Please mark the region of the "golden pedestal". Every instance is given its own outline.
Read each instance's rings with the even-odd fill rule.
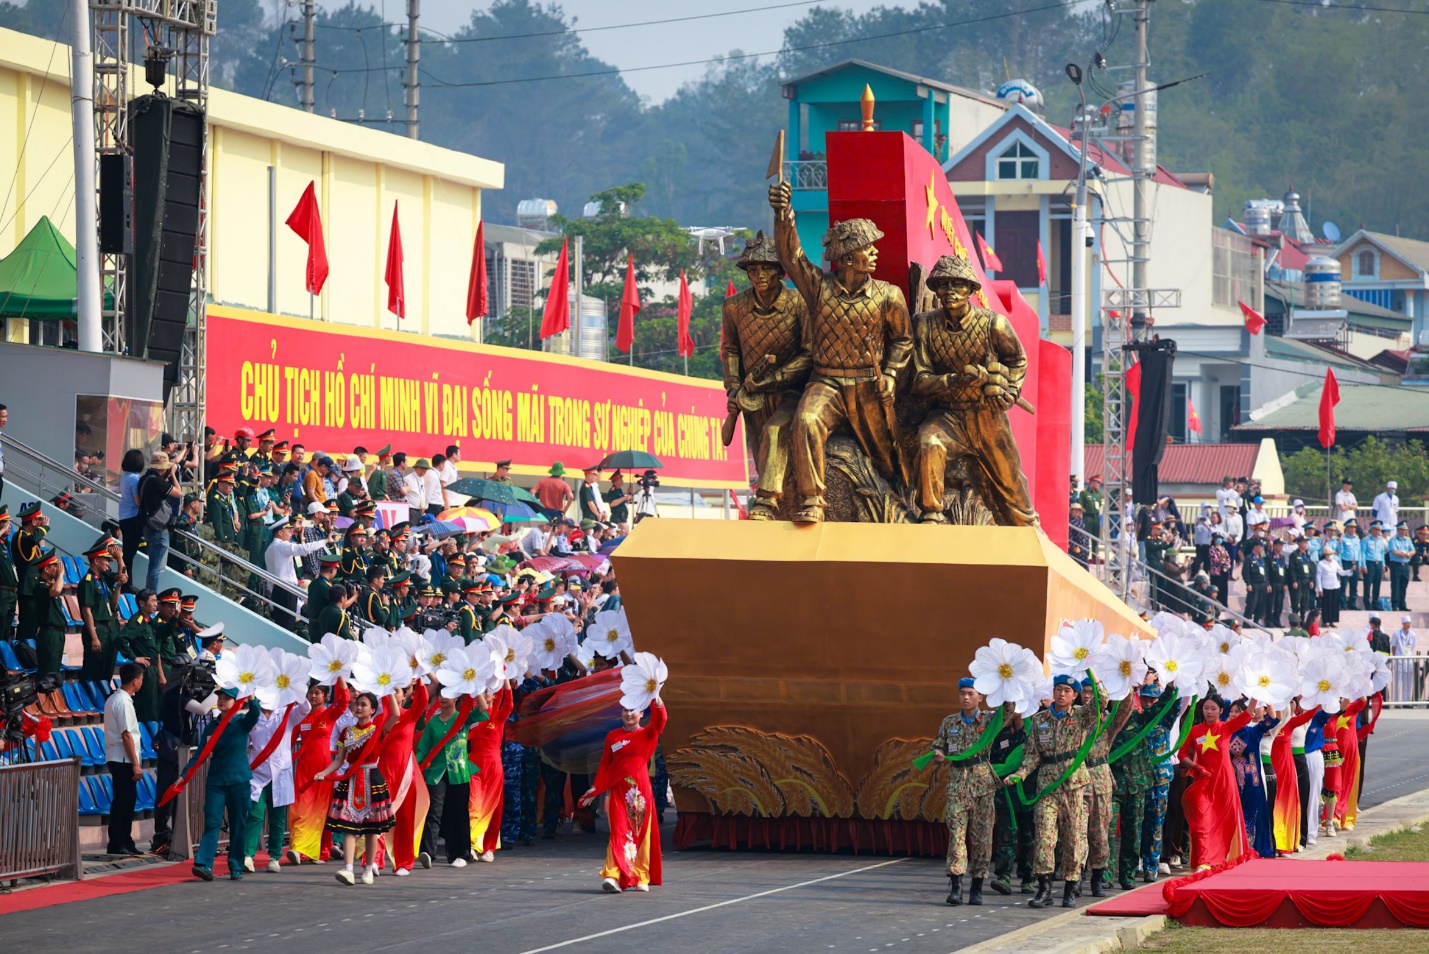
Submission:
[[[907,762],[926,748],[943,718],[958,708],[957,684],[979,647],[997,636],[1042,653],[1062,619],[1097,618],[1112,632],[1149,635],[1148,626],[1110,591],[1034,528],[835,522],[805,528],[785,522],[645,520],[619,548],[614,561],[636,647],[663,657],[672,673],[664,694],[671,720],[662,740],[687,841],[703,840],[685,816],[708,813],[714,818],[822,820],[844,834],[824,841],[831,849],[878,837],[866,822],[942,823],[941,769],[915,770]],[[745,843],[762,837],[747,825],[737,837],[727,829],[716,840]],[[898,846],[918,850],[907,837]]]

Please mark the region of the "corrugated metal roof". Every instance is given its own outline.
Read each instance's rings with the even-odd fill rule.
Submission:
[[[1260,443],[1217,443],[1179,444],[1167,445],[1158,472],[1159,482],[1163,484],[1183,484],[1219,486],[1224,476],[1249,476],[1253,473],[1260,448]],[[1085,448],[1085,468],[1087,475],[1101,474],[1104,469],[1104,445],[1087,444]]]
[[[1365,432],[1429,430],[1429,389],[1340,383],[1341,401],[1335,408],[1336,430]],[[1323,381],[1304,385],[1295,390],[1296,398],[1293,402],[1258,419],[1235,427],[1236,432],[1261,432],[1277,430],[1318,430],[1319,402]]]

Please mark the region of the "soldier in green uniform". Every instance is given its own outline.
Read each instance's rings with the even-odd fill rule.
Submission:
[[[273,464],[273,453],[276,443],[276,430],[271,428],[257,435],[258,446],[250,458],[257,463],[269,465]]]
[[[220,464],[241,464],[247,461],[249,456],[249,449],[255,436],[252,428],[242,427],[236,430],[233,442],[230,446],[228,451],[220,457]]]
[[[401,626],[414,610],[420,609],[417,601],[413,596],[411,590],[411,573],[403,570],[389,576],[388,584],[391,598],[391,608],[390,617],[394,629]]]
[[[304,614],[310,624],[314,625],[329,602],[329,595],[340,568],[341,555],[331,551],[323,551],[318,557],[320,571],[318,576],[311,581],[307,587]],[[317,641],[322,634],[309,631],[313,641]]]
[[[1251,621],[1263,623],[1270,594],[1269,576],[1264,553],[1264,542],[1259,538],[1251,540],[1242,568],[1242,576],[1246,589],[1245,617]]]
[[[1090,780],[1086,790],[1087,824],[1088,828],[1086,865],[1090,868],[1091,894],[1095,897],[1105,897],[1104,876],[1110,865],[1111,853],[1108,839],[1114,804],[1114,777],[1108,762],[1113,740],[1133,713],[1132,700],[1126,699],[1118,705],[1117,714],[1111,724],[1098,737],[1092,745],[1085,764]],[[1082,689],[1083,709],[1092,709],[1095,703],[1091,681],[1086,680]]]
[[[19,578],[9,539],[11,520],[7,505],[0,505],[0,641],[9,642],[15,638],[14,620],[19,593]]]
[[[1283,541],[1275,538],[1270,545],[1271,551],[1266,560],[1266,574],[1268,589],[1263,614],[1263,625],[1280,628],[1285,596],[1287,571],[1283,549]]]
[[[971,877],[968,904],[982,905],[982,888],[992,854],[993,827],[998,781],[991,768],[989,750],[957,760],[952,759],[975,748],[992,722],[992,713],[981,708],[982,695],[976,691],[971,676],[959,680],[960,711],[944,718],[933,744],[933,751],[949,763],[945,815],[950,834],[945,866],[951,887],[946,904],[959,906],[962,902],[960,880],[965,873]],[[1012,716],[1015,706],[1007,702],[1001,711],[1004,719]]]
[[[215,539],[220,544],[237,544],[240,525],[238,514],[238,503],[234,494],[236,475],[235,470],[221,465],[218,476],[207,494],[206,507],[206,517],[213,530]],[[146,683],[151,681],[146,677]]]
[[[488,585],[485,580],[465,579],[458,583],[464,602],[460,605],[458,613],[458,633],[467,645],[480,640],[484,632],[482,626],[484,616],[478,608],[480,594]]]
[[[38,626],[36,635],[37,675],[42,677],[61,670],[68,621],[62,600],[64,582],[63,569],[60,559],[53,549],[49,549],[37,560],[32,588],[33,607],[38,619]]]
[[[325,635],[332,634],[345,639],[355,639],[349,609],[357,598],[356,586],[336,581],[331,587],[326,604],[317,617],[314,627],[311,631],[312,641],[317,642]]]
[[[86,681],[104,681],[113,678],[117,653],[116,641],[118,633],[118,603],[122,586],[128,579],[123,573],[111,573],[112,556],[110,549],[114,541],[106,535],[84,553],[89,563],[89,570],[80,582],[77,595],[82,619],[83,666],[79,679]]]
[[[1307,613],[1315,604],[1315,585],[1316,562],[1308,553],[1308,541],[1304,536],[1296,540],[1296,549],[1289,557],[1287,564],[1287,578],[1290,584],[1291,625],[1303,625]]]
[[[341,553],[341,575],[346,581],[360,583],[365,581],[367,572],[371,565],[368,544],[368,530],[362,523],[354,522],[347,530],[345,536],[345,544]]]
[[[160,648],[160,657],[167,662],[177,656],[190,656],[181,618],[183,596],[178,588],[170,588],[159,593],[158,615],[153,624],[154,632]]]
[[[40,501],[22,506],[18,512],[22,527],[10,539],[12,563],[18,578],[18,597],[19,625],[15,638],[20,641],[36,638],[46,606],[47,595],[37,593],[37,567],[43,556],[43,542],[48,532],[48,518],[42,514]]]
[[[390,464],[391,450],[390,443],[375,451],[375,465],[366,477],[366,484],[369,497],[374,501],[388,500],[387,469]]]
[[[365,574],[366,586],[359,599],[358,606],[359,616],[374,626],[390,629],[396,629],[392,624],[392,604],[386,590],[387,570],[381,566],[371,566]]]
[[[996,838],[993,859],[995,878],[990,887],[1004,895],[1012,894],[1011,880],[1014,873],[1019,876],[1021,892],[1030,895],[1035,891],[1031,863],[1034,832],[1032,810],[1018,799],[1004,796],[995,800]],[[1008,761],[1016,750],[1025,746],[1026,734],[1022,717],[1015,715],[1007,720],[993,744],[992,763],[999,765]]]
[[[152,591],[144,590],[136,595],[137,611],[120,631],[117,643],[118,650],[132,661],[145,667],[144,681],[134,699],[136,715],[141,722],[159,721],[160,681],[167,681],[164,675],[165,663],[153,624],[158,608],[158,596]]]
[[[1083,789],[1089,784],[1090,776],[1084,764],[1078,767],[1066,782],[1037,801],[1034,807],[1035,844],[1033,869],[1038,881],[1037,892],[1028,905],[1039,909],[1052,902],[1051,876],[1056,864],[1056,849],[1059,838],[1067,852],[1063,872],[1065,880],[1062,907],[1072,907],[1087,835]],[[1091,707],[1073,706],[1080,687],[1078,681],[1069,676],[1059,675],[1054,678],[1053,704],[1050,709],[1036,713],[1027,719],[1028,736],[1022,767],[1005,778],[1008,785],[1035,775],[1035,790],[1039,791],[1055,782],[1075,757],[1096,717]]]
[[[265,465],[259,467],[256,485],[249,485],[239,501],[240,522],[243,529],[241,544],[248,552],[249,562],[261,567],[265,565],[263,556],[269,540],[268,525],[279,509],[271,494],[273,479],[272,471]]]
[[[1133,888],[1141,860],[1141,834],[1148,794],[1156,784],[1151,738],[1147,737],[1110,766],[1115,786],[1109,829],[1112,857],[1116,864],[1116,878],[1121,888],[1127,890]],[[1119,749],[1146,728],[1155,716],[1161,690],[1156,684],[1139,686],[1143,709],[1129,719],[1113,741],[1112,748]],[[1175,719],[1178,710],[1172,705],[1162,717],[1162,725],[1169,726]]]
[[[515,604],[522,598],[521,594],[512,592],[496,600],[496,604],[488,616],[483,631],[488,633],[502,625],[515,626],[516,621],[512,613]]]
[[[1163,537],[1161,522],[1153,517],[1150,524],[1150,531],[1145,544],[1145,565],[1156,572],[1152,574],[1150,580],[1153,604],[1159,609],[1164,604],[1162,578],[1159,574],[1162,573],[1166,554],[1171,548],[1170,542]]]
[[[610,489],[605,492],[604,499],[609,508],[609,521],[623,528],[628,528],[630,520],[629,515],[629,505],[634,496],[629,489],[625,487],[623,473],[619,470],[615,470],[610,477]]]
[[[514,484],[509,474],[512,465],[512,461],[508,459],[494,462],[495,470],[487,479],[499,483],[510,485]]]
[[[262,714],[257,697],[248,700],[246,710],[225,723],[220,719],[213,720],[206,728],[194,755],[195,760],[212,737],[222,731],[211,750],[206,777],[202,836],[194,856],[192,873],[201,880],[212,881],[212,870],[226,809],[231,847],[227,854],[231,880],[241,880],[244,872],[243,864],[248,814],[251,805],[250,790],[252,774],[249,763],[249,735]],[[219,690],[218,708],[222,714],[236,704],[237,689]]]
[[[1101,525],[1101,512],[1103,503],[1102,490],[1102,475],[1093,473],[1087,480],[1087,486],[1078,494],[1077,499],[1082,505],[1084,523],[1091,542],[1091,550],[1093,555],[1097,554]]]

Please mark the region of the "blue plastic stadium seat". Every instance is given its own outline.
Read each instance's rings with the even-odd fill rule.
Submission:
[[[136,811],[151,811],[155,809],[156,795],[156,772],[145,772],[140,779],[137,790]]]
[[[66,620],[67,626],[72,627],[77,627],[82,626],[81,620],[77,619],[75,615],[71,614],[68,602],[62,599],[60,604],[63,610]],[[69,668],[80,668],[78,667],[66,667]]]
[[[51,741],[53,745],[58,759],[67,759],[73,757],[74,753],[70,729],[57,729],[52,732]]]
[[[103,775],[89,776],[97,786],[96,801],[102,813],[107,814],[112,804],[113,792],[112,779],[108,774]]]
[[[107,700],[114,690],[109,683],[101,681],[91,681],[85,685],[92,699],[99,703],[101,710]]]
[[[80,783],[78,791],[79,801],[79,816],[96,816],[101,814],[95,801],[92,790],[89,784],[97,777],[87,776],[80,779]]]
[[[148,723],[140,722],[140,738],[141,742],[140,751],[141,760],[146,761],[157,759],[156,753],[153,747],[153,734]]]
[[[40,744],[39,761],[57,761],[61,759],[56,739],[53,734],[51,739]]]
[[[97,766],[105,764],[105,739],[103,727],[89,726],[81,730],[84,739],[86,751],[92,764]]]
[[[66,681],[61,688],[65,703],[71,713],[78,715],[95,711],[88,698],[79,687],[78,683],[71,681]]]
[[[65,586],[77,586],[86,574],[87,570],[84,563],[74,556],[63,556],[61,560],[64,571]]]
[[[20,671],[22,667],[9,642],[0,642],[0,665],[3,665],[5,669],[12,671]]]
[[[126,593],[121,595],[119,602],[119,614],[122,620],[126,621],[138,612],[137,603],[133,594]]]

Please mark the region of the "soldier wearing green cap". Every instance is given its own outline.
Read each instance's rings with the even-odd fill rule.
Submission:
[[[47,549],[36,563],[32,594],[33,604],[37,619],[36,652],[38,662],[37,675],[43,676],[60,672],[68,621],[62,600],[64,581],[63,567],[54,549]]]
[[[15,636],[18,640],[35,639],[46,607],[47,595],[37,592],[38,565],[43,556],[43,542],[48,532],[48,518],[42,514],[40,501],[21,506],[18,513],[22,528],[11,536],[10,545],[12,562],[18,577],[18,596],[19,626]]]
[[[234,492],[236,480],[236,470],[221,464],[218,475],[207,495],[206,506],[207,520],[213,529],[215,540],[221,544],[234,544],[238,542],[241,525],[239,518],[239,504]]]
[[[0,641],[9,642],[14,638],[14,620],[19,591],[20,578],[17,572],[15,559],[12,555],[12,547],[7,545],[11,520],[7,505],[0,505],[0,542],[0,573]]]
[[[341,555],[331,551],[324,551],[318,556],[319,574],[308,583],[304,614],[310,624],[315,624],[320,615],[329,602],[329,595],[341,565]]]
[[[158,608],[158,596],[153,591],[143,590],[136,597],[137,610],[121,629],[116,645],[119,652],[145,668],[144,680],[133,699],[137,718],[143,723],[160,720],[159,706],[160,684],[166,680],[166,662],[154,629],[154,621]]]
[[[463,600],[458,610],[458,633],[468,645],[480,639],[483,634],[482,621],[482,614],[479,608],[480,594],[488,585],[484,580],[464,579],[457,584]]]
[[[360,616],[372,625],[393,630],[393,606],[386,591],[387,569],[382,566],[372,566],[366,572],[366,585],[358,603]]]
[[[105,534],[84,553],[90,566],[76,589],[82,622],[83,667],[80,674],[81,681],[104,681],[113,677],[117,653],[115,643],[118,632],[118,605],[122,584],[127,578],[111,572],[113,539]]]

